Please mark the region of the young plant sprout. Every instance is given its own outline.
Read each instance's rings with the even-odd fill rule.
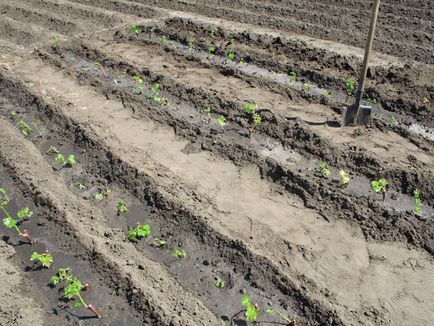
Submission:
[[[60,38],[57,36],[53,36],[51,40],[52,44],[52,45],[57,46],[60,42]]]
[[[106,198],[110,196],[112,193],[112,189],[108,188],[106,188],[103,193],[104,197],[106,197]]]
[[[355,83],[353,79],[351,78],[349,78],[345,80],[346,88],[346,92],[348,96],[352,96],[354,93],[356,89],[355,87]]]
[[[321,176],[325,178],[329,175],[331,174],[331,170],[329,168],[327,163],[325,162],[321,162],[320,165],[321,170],[320,172]]]
[[[208,115],[208,124],[210,124],[211,120],[211,115],[212,111],[211,107],[207,106],[209,107],[205,107],[203,111],[205,113]]]
[[[297,80],[297,76],[295,72],[291,71],[292,72],[288,72],[290,73],[288,74],[291,81],[291,82],[295,84]]]
[[[97,194],[96,192],[94,196],[95,200],[100,201],[103,199],[103,194],[98,192]]]
[[[305,83],[303,84],[303,88],[306,92],[310,91],[310,90],[312,87],[313,86],[309,83]]]
[[[320,95],[325,99],[327,99],[329,96],[329,92],[327,90],[323,90],[322,94]]]
[[[218,126],[219,125],[222,129],[223,131],[224,129],[225,124],[226,126],[226,118],[224,116],[220,115],[217,119]]]
[[[375,180],[371,181],[371,187],[374,192],[379,193],[381,192],[383,200],[384,201],[385,201],[387,194],[387,190],[388,182],[386,179],[382,178],[377,181]]]
[[[46,153],[49,155],[55,154],[59,154],[59,153],[58,149],[54,146],[50,146]]]
[[[70,268],[61,268],[56,275],[51,277],[51,282],[56,285],[64,281],[66,285],[64,288],[64,294],[67,299],[70,300],[76,297],[77,301],[76,299],[74,306],[76,308],[84,307],[89,310],[98,318],[103,318],[92,305],[85,302],[82,296],[81,291],[85,290],[89,288],[89,284],[87,282],[84,286],[81,281],[75,277],[73,275],[69,274]]]
[[[160,248],[165,246],[167,243],[168,242],[164,240],[156,237],[154,237],[153,241],[153,245],[156,247],[160,247]]]
[[[420,215],[422,213],[422,209],[423,203],[422,204],[421,194],[419,189],[415,189],[413,193],[414,203],[415,201],[415,206],[413,210],[413,211],[416,215]]]
[[[80,190],[84,190],[87,189],[86,185],[82,184],[84,183],[78,182],[77,181],[76,185]]]
[[[56,155],[55,159],[56,163],[57,163],[66,167],[71,167],[76,164],[76,158],[73,154],[69,155],[68,156],[65,160],[65,157],[61,154],[60,153]]]
[[[350,180],[349,175],[348,173],[343,170],[342,169],[339,173],[340,177],[341,177],[340,181],[343,186],[347,186],[348,185]]]
[[[193,52],[194,48],[193,40],[190,38],[190,40],[189,38],[187,42],[188,44],[188,50],[189,52]]]
[[[50,268],[53,262],[53,258],[52,257],[48,252],[48,250],[46,250],[45,253],[41,254],[37,253],[38,252],[33,252],[31,256],[30,260],[34,262],[38,262],[41,266],[46,268]]]
[[[172,250],[172,256],[178,258],[183,258],[187,256],[187,254],[185,250],[181,248],[176,248]]]
[[[390,123],[395,125],[399,123],[398,122],[394,116],[393,115],[389,117],[391,118],[389,119]]]
[[[20,209],[17,213],[17,217],[24,221],[24,220],[28,220],[33,214],[33,212],[27,207]]]
[[[3,218],[3,223],[6,227],[10,229],[14,228],[18,234],[18,235],[23,237],[27,240],[29,244],[33,243],[32,239],[29,234],[27,230],[24,229],[22,233],[18,226],[19,221],[12,218],[7,211],[6,208],[9,202],[9,198],[5,190],[6,189],[0,188],[0,210],[2,210],[5,216],[4,220]],[[31,216],[30,212],[28,213],[29,217]]]
[[[287,322],[288,322],[288,325],[293,325],[295,326],[295,320],[292,320],[282,312],[280,310],[268,308],[266,312],[267,312],[267,314],[271,316],[271,315],[276,314],[281,317],[281,318]]]
[[[123,201],[119,201],[117,207],[117,211],[119,216],[120,214],[128,212],[128,210],[125,203]]]
[[[377,102],[378,101],[374,98],[369,98],[366,102],[369,104],[376,104]]]
[[[140,27],[136,25],[132,25],[130,26],[130,30],[132,33],[139,34],[142,32],[142,31]]]
[[[425,96],[425,98],[424,96],[422,101],[424,105],[430,104],[428,103],[430,102],[428,98],[428,97]]]
[[[225,281],[221,279],[217,279],[214,284],[215,286],[216,287],[221,289],[225,287]]]
[[[22,119],[18,121],[18,126],[21,130],[22,134],[26,137],[27,137],[31,134],[32,130],[28,124],[23,120]]]
[[[147,98],[153,100],[162,105],[168,105],[168,99],[163,97],[159,94],[160,84],[158,83],[153,83],[151,87],[152,94],[150,94],[146,95]]]
[[[254,131],[254,128],[262,123],[262,119],[260,115],[256,112],[258,109],[258,105],[256,104],[246,104],[244,107],[244,112],[246,112],[248,116],[248,120],[249,124],[248,129],[248,135],[249,139],[252,139],[252,135]]]
[[[141,84],[143,83],[143,79],[141,77],[137,76],[133,76],[132,78],[133,82],[133,86],[132,86],[135,93],[136,93],[140,94],[143,89],[143,86],[141,90],[139,88],[138,92],[139,91],[138,93],[136,87],[138,85],[136,84]]]
[[[151,227],[149,224],[139,225],[139,223],[138,222],[136,227],[129,230],[128,233],[128,238],[131,240],[135,240],[140,239],[144,237],[148,237],[150,235],[151,231]]]
[[[235,42],[232,38],[228,45],[228,49],[227,54],[228,58],[232,61],[234,60],[236,56],[235,53]]]
[[[216,48],[213,46],[209,46],[208,49],[209,54],[208,55],[208,59],[213,59],[215,57],[215,53],[214,55]]]
[[[15,118],[16,117],[18,113],[14,110],[10,112],[10,116],[13,118]]]
[[[256,321],[260,311],[257,304],[253,304],[250,296],[246,295],[241,300],[241,304],[244,308],[245,306],[245,311],[244,315],[245,315],[247,321]]]

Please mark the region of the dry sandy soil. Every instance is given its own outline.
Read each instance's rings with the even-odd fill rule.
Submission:
[[[7,210],[14,218],[20,208],[29,207],[34,215],[18,227],[27,229],[35,242],[31,245],[2,224],[0,234],[0,325],[247,325],[240,299],[248,294],[261,310],[256,325],[434,325],[434,144],[434,86],[433,9],[431,0],[382,0],[365,101],[374,102],[373,117],[368,127],[353,126],[341,127],[341,113],[354,99],[346,94],[346,78],[358,79],[370,11],[370,1],[232,0],[201,1],[141,0],[0,0],[0,185],[9,195]],[[63,295],[63,287],[50,285],[50,278],[61,267],[71,267],[71,273],[92,286],[82,294],[104,316],[98,320],[85,308],[76,309]],[[262,121],[248,138],[249,117],[242,109],[248,103],[256,104]],[[40,268],[30,260],[31,253],[47,251],[54,257],[53,268]],[[151,225],[151,236],[131,242],[126,233],[138,223]],[[61,166],[48,151],[52,145],[65,156],[74,154],[78,162],[72,166]],[[371,190],[370,181],[385,177],[389,183],[386,199]],[[419,188],[422,200],[421,213],[415,214],[414,190]],[[320,162],[326,162],[332,173],[325,178],[321,175]],[[341,184],[339,170],[347,171],[350,181],[346,187]],[[186,258],[172,257],[173,248],[185,249]],[[289,321],[265,312],[270,308],[285,314]],[[118,215],[117,204],[123,200],[129,211]],[[99,200],[94,196],[108,189],[113,191]],[[166,240],[165,246],[156,246],[154,238]],[[223,289],[215,286],[217,279],[226,281]],[[31,130],[26,136],[24,121]],[[224,128],[217,123],[224,116]]]

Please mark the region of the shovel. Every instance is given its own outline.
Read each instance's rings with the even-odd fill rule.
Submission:
[[[357,90],[355,97],[356,99],[354,104],[348,107],[345,111],[343,115],[342,122],[343,126],[350,124],[364,124],[366,125],[369,121],[372,111],[372,106],[360,105],[363,97],[368,67],[368,63],[371,50],[380,4],[380,0],[374,0],[374,3],[371,16],[370,25],[367,42],[365,49],[364,59]]]

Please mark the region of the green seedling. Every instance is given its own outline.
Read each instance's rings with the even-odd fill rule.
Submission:
[[[24,221],[30,219],[30,218],[33,214],[33,212],[27,207],[20,209],[17,213],[17,217]]]
[[[224,116],[220,115],[217,119],[218,126],[219,125],[222,129],[223,131],[224,129],[225,124],[226,126],[226,118]]]
[[[153,241],[153,245],[156,247],[160,247],[158,248],[164,247],[167,243],[168,242],[164,240],[156,237],[154,237]]]
[[[353,79],[351,78],[349,78],[345,80],[346,88],[346,92],[348,96],[352,96],[354,93],[356,89],[355,87],[355,83]]]
[[[245,308],[245,312],[244,314],[245,316],[247,321],[256,321],[260,311],[257,304],[253,304],[250,296],[246,295],[241,300],[241,305]]]
[[[9,98],[5,96],[1,95],[0,96],[0,104],[4,104],[9,102]]]
[[[69,274],[70,268],[61,268],[57,274],[51,277],[51,282],[56,285],[62,282],[66,282],[64,289],[64,294],[67,299],[70,300],[76,297],[76,300],[74,306],[75,308],[79,308],[84,307],[89,310],[98,318],[102,318],[102,315],[98,313],[96,309],[91,304],[87,304],[84,300],[81,292],[90,288],[90,285],[87,283],[83,285],[81,281],[75,277],[73,275]]]
[[[227,53],[228,58],[232,61],[234,60],[236,56],[235,51],[235,42],[232,38],[231,40],[228,44],[228,48]]]
[[[249,139],[252,139],[252,137],[255,127],[261,124],[262,123],[262,119],[260,115],[257,112],[259,108],[257,104],[253,104],[249,103],[251,104],[246,104],[243,109],[244,109],[245,114],[246,112],[248,116],[248,135]]]
[[[385,201],[387,194],[387,190],[388,182],[386,179],[382,178],[377,181],[375,180],[371,181],[371,187],[374,192],[379,193],[381,192],[383,200],[384,201]]]
[[[421,215],[422,211],[423,203],[422,204],[421,194],[419,189],[415,189],[413,193],[414,203],[415,201],[415,206],[413,210],[413,212],[417,215]]]
[[[329,168],[327,163],[326,162],[322,162],[319,164],[321,169],[320,173],[322,177],[326,178],[327,176],[331,174],[331,170]]]
[[[21,130],[22,134],[26,137],[27,137],[31,134],[32,130],[28,124],[23,120],[22,119],[18,121],[18,126]]]
[[[215,28],[211,28],[210,32],[210,36],[212,40],[215,40],[217,32],[219,31],[218,27],[213,27]]]
[[[208,123],[209,125],[211,121],[211,117],[212,111],[211,107],[207,106],[209,107],[205,107],[203,110],[203,112],[207,114],[208,118]]]
[[[53,46],[57,46],[60,42],[60,38],[57,36],[53,36],[51,40],[51,42]]]
[[[284,314],[284,313],[277,309],[270,309],[272,308],[266,310],[267,314],[271,316],[271,315],[276,314],[281,317],[281,318],[287,322],[288,322],[288,325],[293,325],[295,326],[295,320],[288,319],[290,318]]]
[[[128,211],[128,210],[125,203],[123,201],[119,201],[117,207],[118,216],[119,215],[125,213],[129,212]]]
[[[422,101],[424,105],[426,105],[430,103],[429,99],[427,98],[429,97],[423,97],[423,100]]]
[[[172,256],[178,258],[183,258],[187,256],[187,254],[185,250],[181,248],[176,248],[172,250]]]
[[[38,252],[33,252],[30,259],[31,261],[40,263],[41,266],[46,268],[50,268],[53,262],[53,259],[51,255],[50,255],[47,250],[46,252],[42,254],[36,253]]]
[[[106,198],[110,196],[111,195],[113,190],[109,188],[106,188],[103,193],[104,197],[106,197]]]
[[[292,72],[288,72],[290,73],[288,74],[291,81],[291,82],[295,84],[297,80],[297,76],[295,72],[291,71]]]
[[[377,99],[373,98],[369,98],[366,102],[369,104],[374,105],[372,104],[377,104]]]
[[[209,46],[208,49],[208,59],[213,59],[215,56],[215,54],[214,54],[216,50],[217,49],[213,46]]]
[[[389,117],[391,118],[389,119],[390,123],[395,125],[399,123],[398,122],[394,116],[393,115]]]
[[[312,86],[310,83],[304,83],[303,86],[303,90],[305,90],[307,92],[311,90]]]
[[[347,186],[349,183],[350,179],[348,173],[343,170],[342,169],[339,173],[340,177],[341,177],[340,181],[343,186]]]
[[[327,90],[323,90],[322,94],[320,95],[325,99],[329,98],[329,92]]]
[[[188,46],[188,50],[189,52],[193,52],[194,50],[194,44],[192,39],[190,37],[190,40],[189,38],[187,42]]]
[[[146,95],[147,98],[155,101],[161,105],[169,105],[169,102],[167,98],[162,97],[159,93],[160,88],[160,84],[158,83],[153,83],[151,87],[152,94],[148,95]]]
[[[17,116],[17,112],[15,111],[11,111],[10,114],[11,117],[14,118]]]
[[[96,199],[94,200],[101,201],[103,198],[103,194],[101,193],[95,193],[94,198]]]
[[[166,36],[161,36],[161,38],[160,38],[162,43],[164,43],[162,44],[168,43],[169,40],[168,39]]]
[[[217,279],[214,284],[215,286],[216,287],[221,289],[225,287],[225,281],[221,279]]]
[[[76,158],[73,154],[69,155],[68,156],[65,160],[65,157],[61,154],[60,153],[56,155],[55,159],[56,163],[57,163],[65,167],[71,167],[76,164]]]
[[[82,184],[84,183],[78,182],[77,181],[76,186],[81,190],[85,190],[87,189],[86,185]]]
[[[129,230],[128,233],[128,238],[131,240],[135,240],[140,239],[144,237],[148,237],[150,235],[151,231],[151,227],[149,224],[139,225],[139,223],[138,222],[136,227]]]
[[[9,198],[4,188],[0,188],[0,210],[2,210],[5,216],[4,220],[3,218],[3,223],[7,228],[11,229],[15,229],[18,234],[18,235],[23,237],[27,240],[29,244],[32,244],[33,242],[31,237],[27,230],[24,229],[22,233],[18,226],[19,221],[12,218],[6,209],[9,202]],[[32,215],[30,214],[29,218]]]
[[[135,34],[140,34],[142,31],[141,27],[140,27],[136,25],[131,25],[130,27],[130,31]]]
[[[135,89],[137,84],[141,84],[143,83],[143,79],[139,76],[134,76],[132,77],[133,83],[133,89]]]
[[[46,153],[49,155],[58,154],[59,154],[59,153],[58,149],[54,146],[50,146]]]

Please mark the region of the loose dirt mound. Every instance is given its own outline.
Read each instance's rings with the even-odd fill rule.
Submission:
[[[18,221],[20,232],[26,229],[35,242],[31,245],[12,228],[2,227],[0,249],[0,275],[5,282],[0,301],[0,325],[247,325],[241,299],[247,294],[259,310],[258,322],[265,325],[431,325],[434,320],[434,260],[434,210],[433,81],[432,12],[429,1],[383,1],[365,101],[374,107],[374,116],[368,127],[340,127],[341,112],[354,99],[348,92],[348,78],[356,79],[361,64],[370,8],[366,1],[207,1],[31,0],[24,2],[0,1],[0,187],[8,193],[0,217],[17,219],[21,208],[28,207],[33,214],[28,221]],[[49,279],[62,267],[69,267],[73,275],[91,286],[81,288],[84,299],[103,315],[98,320],[89,309],[73,307],[78,299],[67,300],[63,285],[54,286]],[[43,268],[29,260],[33,252],[52,254],[53,268]],[[370,182],[384,178],[389,181],[385,198],[371,189]],[[135,240],[128,237],[136,226],[149,225],[151,234]],[[350,178],[345,186],[342,171]]]

